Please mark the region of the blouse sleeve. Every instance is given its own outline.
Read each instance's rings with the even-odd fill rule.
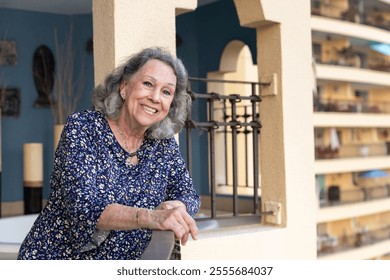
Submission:
[[[170,143],[169,147],[171,148],[172,156],[171,162],[172,164],[171,168],[169,172],[169,177],[167,191],[167,200],[179,200],[183,202],[186,206],[187,211],[192,217],[199,211],[200,205],[200,199],[199,195],[195,189],[193,185],[193,181],[186,166],[185,162],[180,152],[179,147],[175,139],[169,139]]]
[[[104,186],[97,185],[96,177],[97,175],[97,141],[95,134],[96,128],[93,120],[79,115],[70,116],[64,128],[56,155],[55,163],[58,169],[59,183],[57,187],[61,188],[60,192],[62,193],[66,216],[68,222],[73,245],[73,249],[79,251],[88,244],[96,233],[96,225],[100,216],[106,205],[110,203],[104,194]]]

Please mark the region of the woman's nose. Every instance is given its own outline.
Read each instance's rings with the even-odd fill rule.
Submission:
[[[152,102],[157,103],[159,102],[160,98],[160,90],[156,88],[154,89],[150,92],[149,98]]]

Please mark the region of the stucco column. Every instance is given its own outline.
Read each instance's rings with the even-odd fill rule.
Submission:
[[[276,74],[273,87],[275,95],[264,96],[260,106],[260,115],[262,126],[260,137],[261,172],[262,204],[268,201],[281,202],[282,207],[281,224],[288,231],[286,243],[293,248],[285,252],[298,252],[294,257],[315,255],[314,248],[309,252],[304,253],[302,248],[303,244],[311,242],[315,244],[315,231],[317,208],[315,194],[313,118],[312,103],[311,44],[310,1],[294,0],[285,1],[281,0],[234,0],[240,21],[241,26],[256,28],[257,32],[257,55],[259,80],[268,82],[270,75]],[[269,222],[269,217],[264,219]]]
[[[140,1],[118,0],[92,0],[93,25],[94,62],[95,72],[95,84],[101,83],[106,75],[125,58],[143,48],[153,46],[159,46],[169,49],[174,55],[176,52],[175,39],[176,35],[175,20],[175,16],[183,12],[194,10],[197,5],[197,0],[144,0]]]

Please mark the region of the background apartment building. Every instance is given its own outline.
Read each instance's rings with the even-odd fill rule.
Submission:
[[[317,87],[314,93],[315,167],[315,172],[319,198],[319,213],[317,222],[318,252],[318,259],[376,259],[389,258],[390,237],[390,162],[389,158],[390,150],[389,142],[390,122],[390,4],[385,1],[366,0],[358,1],[339,0],[319,1],[311,0],[313,53],[316,75]]]

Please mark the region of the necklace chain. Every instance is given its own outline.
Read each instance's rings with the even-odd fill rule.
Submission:
[[[124,145],[125,150],[129,153],[129,158],[125,161],[127,162],[131,161],[132,157],[136,156],[137,152],[137,150],[133,152],[130,152],[130,150],[127,145],[126,139],[123,132],[118,123],[119,122],[115,122],[117,129],[121,137],[121,139]]]

